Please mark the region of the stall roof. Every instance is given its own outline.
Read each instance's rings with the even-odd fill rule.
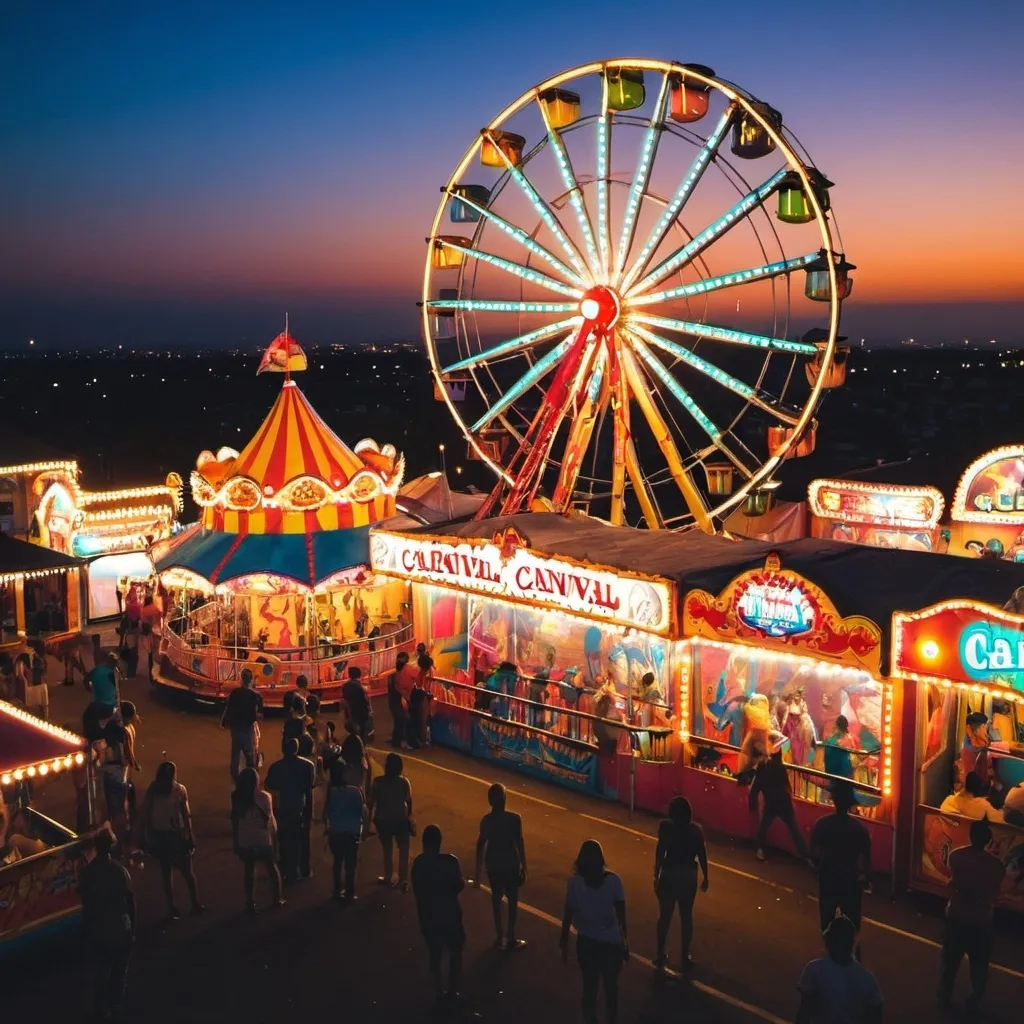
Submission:
[[[0,575],[11,575],[23,573],[43,572],[81,566],[85,564],[82,559],[62,553],[0,533]]]
[[[423,527],[403,533],[487,540],[512,526],[534,551],[672,580],[683,594],[696,588],[718,595],[736,575],[763,566],[770,551],[778,551],[783,568],[797,572],[821,588],[843,616],[862,615],[876,622],[888,636],[893,611],[916,610],[952,598],[967,598],[1002,607],[1024,582],[1024,565],[998,560],[978,560],[958,556],[877,548],[809,538],[779,543],[745,540],[731,540],[694,531],[661,533],[609,525],[597,519],[546,513],[531,513],[485,520]]]
[[[87,741],[73,733],[45,722],[8,703],[0,701],[0,774],[7,775],[16,771],[43,764],[50,766],[55,759],[62,759],[85,749]]]
[[[38,463],[67,462],[76,460],[74,455],[53,446],[33,435],[24,433],[15,426],[8,423],[2,423],[0,431],[3,439],[0,443],[0,467]]]

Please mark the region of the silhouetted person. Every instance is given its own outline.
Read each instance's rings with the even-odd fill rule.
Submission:
[[[854,1024],[881,1024],[884,1003],[883,997],[876,978],[853,957],[857,934],[855,926],[848,918],[838,917],[831,921],[823,936],[828,956],[811,961],[805,967],[798,983],[800,1001],[795,1024],[833,1024],[838,1021]]]
[[[788,775],[780,751],[776,751],[758,765],[749,796],[750,810],[756,813],[758,793],[762,796],[763,803],[757,839],[756,857],[760,860],[766,860],[764,849],[768,831],[774,820],[779,819],[785,824],[790,834],[798,855],[805,861],[810,857],[807,846],[796,823]]]
[[[515,950],[525,945],[525,940],[517,939],[515,932],[518,906],[518,891],[528,878],[521,816],[506,809],[507,791],[503,785],[496,783],[489,788],[488,795],[491,811],[481,819],[476,850],[475,885],[480,886],[482,869],[486,866],[488,882],[491,892],[492,909],[498,947],[502,949]],[[502,924],[502,899],[508,900],[508,925],[506,933]]]
[[[284,742],[284,757],[269,766],[265,782],[266,788],[274,797],[278,836],[280,866],[284,882],[290,884],[303,877],[300,871],[304,836],[308,835],[312,822],[315,769],[313,762],[299,756],[298,739],[290,738]]]
[[[241,686],[230,693],[221,720],[222,727],[229,729],[231,736],[231,748],[230,771],[233,780],[237,783],[239,772],[239,759],[244,757],[244,767],[257,768],[259,729],[258,723],[263,717],[263,698],[254,688],[254,678],[251,670],[247,668],[241,671]]]
[[[992,830],[986,820],[975,820],[970,827],[970,845],[955,849],[949,856],[951,894],[946,913],[946,927],[942,952],[939,998],[944,1005],[950,1002],[959,967],[965,953],[969,961],[972,991],[966,1002],[967,1009],[973,1012],[979,1008],[987,983],[989,968],[993,922],[993,909],[1005,878],[1005,869],[1001,860],[985,850],[992,839]]]
[[[104,828],[94,838],[94,857],[79,873],[79,886],[85,927],[90,951],[95,959],[95,997],[96,1017],[98,1021],[121,1021],[129,963],[134,943],[136,923],[136,905],[130,877],[124,867],[110,857],[115,841],[114,836]]]
[[[665,951],[669,927],[675,907],[679,909],[682,939],[681,962],[683,969],[687,970],[692,966],[693,910],[698,886],[697,873],[698,863],[702,874],[701,891],[707,892],[709,884],[706,844],[702,828],[693,822],[691,805],[685,797],[678,796],[669,801],[668,818],[660,823],[655,858],[654,883],[659,905],[659,917],[657,925],[657,968],[662,972],[666,965]]]

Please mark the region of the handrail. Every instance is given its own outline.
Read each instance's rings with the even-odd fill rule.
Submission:
[[[845,776],[837,776],[812,767],[786,762],[785,768],[804,775],[821,779],[842,781],[850,783],[854,788],[867,791],[874,795],[881,792],[881,787],[862,782]],[[688,738],[688,742],[717,749],[738,753],[741,749],[726,742],[692,734]]]

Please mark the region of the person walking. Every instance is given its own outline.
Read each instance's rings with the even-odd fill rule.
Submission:
[[[239,759],[244,758],[244,767],[253,768],[258,767],[259,723],[262,719],[264,709],[262,696],[255,690],[253,672],[246,667],[241,673],[241,686],[230,693],[222,715],[221,726],[230,731],[231,740],[230,771],[232,779],[237,783],[239,775]]]
[[[410,839],[414,832],[412,791],[410,782],[403,774],[403,759],[395,752],[387,754],[383,775],[373,779],[369,792],[369,812],[379,837],[383,855],[383,875],[378,878],[378,883],[384,885],[395,885],[393,859],[394,845],[398,847],[399,859],[397,883],[403,893],[408,891],[409,855]]]
[[[665,951],[668,933],[675,907],[679,909],[682,941],[681,962],[684,971],[692,968],[693,909],[698,887],[697,876],[698,863],[702,876],[700,890],[706,893],[709,886],[708,861],[704,834],[700,826],[693,822],[691,805],[685,797],[676,796],[669,803],[667,819],[662,821],[659,828],[654,867],[654,886],[659,905],[659,916],[657,924],[657,946],[656,967],[659,972],[665,972],[667,960]]]
[[[502,950],[516,950],[526,945],[525,940],[518,939],[515,932],[518,907],[518,892],[527,879],[526,855],[521,816],[506,809],[507,791],[503,785],[496,783],[488,789],[488,800],[492,810],[481,819],[476,849],[475,885],[479,888],[485,864],[491,895],[492,911],[498,948]],[[508,928],[504,931],[502,923],[502,903],[504,898],[508,903]]]
[[[180,913],[174,902],[172,871],[177,870],[185,880],[189,893],[192,915],[199,915],[206,909],[199,900],[193,865],[195,845],[191,813],[186,788],[176,780],[176,764],[167,760],[158,766],[154,780],[146,792],[140,817],[144,848],[155,856],[159,864],[167,908],[166,924],[180,919]]]
[[[344,767],[336,762],[332,767],[324,804],[324,830],[332,856],[332,897],[335,901],[348,904],[356,899],[355,882],[359,848],[364,827],[368,817],[362,790],[356,786],[346,782]]]
[[[29,674],[25,688],[24,698],[26,710],[45,721],[49,721],[49,693],[46,678],[46,664],[45,659],[38,651],[34,651],[31,658]]]
[[[163,614],[160,607],[154,601],[152,593],[147,593],[140,612],[139,623],[140,633],[138,643],[139,653],[146,655],[147,676],[151,681],[154,662],[154,657],[158,649],[161,623],[163,619]]]
[[[304,699],[294,694],[287,706],[286,716],[282,730],[282,755],[289,740],[294,739],[301,745],[302,739],[306,734],[307,729],[306,722],[306,705]]]
[[[568,884],[560,940],[562,959],[567,962],[571,926],[575,926],[577,934],[577,955],[582,981],[582,1007],[585,1024],[594,1024],[598,1021],[597,1004],[598,992],[603,983],[607,1024],[615,1024],[618,1016],[618,983],[622,967],[629,959],[625,893],[621,878],[607,869],[602,847],[596,840],[585,840],[581,846]]]
[[[121,1022],[129,966],[136,930],[136,904],[130,876],[126,869],[110,857],[116,839],[105,827],[93,837],[93,857],[80,871],[78,882],[88,946],[94,959],[95,981],[95,1020],[107,1022]]]
[[[767,760],[760,761],[755,773],[749,796],[749,805],[752,813],[757,813],[759,794],[762,798],[762,807],[757,839],[756,858],[761,861],[766,860],[765,848],[768,830],[777,818],[785,824],[790,834],[798,856],[806,862],[809,858],[809,852],[805,841],[796,823],[788,775],[780,751],[774,751]]]
[[[348,668],[348,680],[342,685],[342,696],[346,719],[346,727],[363,741],[364,745],[374,741],[374,731],[372,709],[367,692],[361,681],[362,671],[357,665]]]
[[[405,650],[397,653],[394,671],[388,675],[387,686],[387,699],[393,725],[390,743],[394,748],[407,748],[406,735],[408,727],[407,694],[403,692],[403,684],[406,674],[406,668],[409,662],[409,654]]]
[[[281,871],[285,885],[309,876],[308,863],[303,864],[303,841],[307,843],[312,821],[313,789],[315,778],[315,767],[312,761],[299,756],[299,741],[293,737],[284,741],[284,756],[270,765],[266,777],[266,787],[274,797],[274,807],[278,830],[278,841]]]
[[[443,837],[439,826],[431,824],[422,831],[422,853],[416,857],[411,870],[412,886],[416,901],[419,924],[428,949],[431,973],[437,1001],[457,1003],[462,1000],[457,990],[461,975],[462,955],[466,939],[459,896],[465,885],[459,861],[454,855],[441,852]],[[442,980],[442,959],[446,949],[449,955],[448,989],[446,993]]]
[[[1001,860],[985,850],[994,835],[986,819],[972,821],[970,828],[970,844],[953,850],[949,857],[950,883],[950,898],[947,906],[945,932],[942,951],[939,999],[944,1006],[950,1004],[958,970],[964,955],[968,956],[972,990],[966,1001],[967,1010],[973,1013],[979,1009],[986,989],[990,962],[993,925],[993,909],[1006,877],[1006,870]]]
[[[812,829],[810,856],[818,874],[818,904],[821,932],[825,931],[838,913],[850,920],[859,934],[861,926],[863,892],[869,877],[871,858],[871,839],[867,828],[849,813],[855,804],[854,789],[848,782],[836,781],[832,788],[834,813],[818,820]]]
[[[277,827],[270,794],[261,788],[257,770],[251,766],[240,770],[232,796],[232,826],[233,850],[244,865],[243,881],[247,913],[256,912],[255,889],[255,870],[258,863],[265,866],[271,886],[273,907],[283,906],[281,877],[276,860],[275,848],[278,840]]]
[[[884,1002],[880,987],[875,976],[858,962],[853,955],[857,931],[852,921],[842,916],[832,920],[823,935],[827,956],[809,962],[804,968],[798,983],[799,1005],[794,1024],[834,1024],[841,1021],[845,1024],[881,1024]]]

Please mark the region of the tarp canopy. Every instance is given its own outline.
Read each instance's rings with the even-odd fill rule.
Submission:
[[[737,536],[768,541],[775,543],[799,539],[809,535],[807,502],[778,502],[761,516],[747,516],[743,503],[727,517],[723,525],[726,531]]]
[[[0,701],[0,774],[8,774],[23,768],[60,759],[85,749],[87,741],[83,738],[34,717],[8,703]]]
[[[245,576],[267,574],[286,577],[311,587],[343,570],[369,564],[369,527],[364,527],[307,534],[250,534],[242,535],[210,530],[197,526],[183,532],[175,545],[155,559],[158,573],[173,568],[185,568],[215,584]]]
[[[37,572],[49,570],[68,569],[84,565],[83,560],[71,555],[57,552],[43,546],[16,539],[0,532],[0,575]]]
[[[402,533],[488,540],[508,528],[514,528],[535,552],[656,576],[676,582],[681,596],[696,588],[718,595],[738,574],[763,566],[770,552],[778,552],[783,568],[795,571],[821,588],[844,617],[857,614],[873,620],[888,637],[893,612],[917,610],[948,599],[967,598],[1002,607],[1018,587],[1024,586],[1024,565],[1000,560],[974,559],[932,553],[883,549],[809,538],[779,543],[709,536],[695,530],[682,533],[615,527],[594,518],[565,516],[552,513],[531,513],[485,520],[422,527]],[[883,647],[883,664],[888,656],[888,643]]]
[[[471,494],[451,490],[446,475],[442,472],[433,472],[410,481],[401,488],[397,500],[397,509],[422,523],[428,524],[445,522],[473,515],[487,497],[483,494]]]

